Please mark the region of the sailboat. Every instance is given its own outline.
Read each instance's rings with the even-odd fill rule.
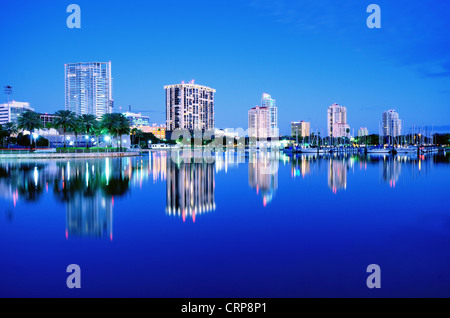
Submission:
[[[389,154],[393,152],[394,148],[389,145],[388,147],[380,146],[370,147],[367,149],[367,153],[370,154]],[[379,124],[379,134],[380,138],[379,143],[381,146],[381,136],[384,136],[384,133],[382,129],[381,122]],[[384,141],[383,139],[383,143],[384,145]]]
[[[399,147],[395,148],[396,152],[400,154],[411,153],[417,153],[417,147],[413,146],[409,145],[411,146],[403,147]]]

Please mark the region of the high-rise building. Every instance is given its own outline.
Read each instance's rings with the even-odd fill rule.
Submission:
[[[365,127],[361,127],[358,131],[357,136],[360,137],[364,137],[369,135],[368,129]]]
[[[262,97],[261,103],[261,107],[265,107],[268,108],[269,112],[270,137],[278,137],[279,135],[278,122],[278,112],[276,104],[276,100],[271,97],[271,95],[264,93]]]
[[[332,104],[334,105],[329,106],[327,114],[327,124],[328,136],[334,138],[350,137],[350,127],[347,123],[347,111],[346,107],[336,104]]]
[[[73,112],[77,115],[90,114],[99,117],[107,113],[112,113],[113,104],[112,89],[111,62],[104,63],[102,62],[90,62],[88,63],[79,63],[65,64],[65,109]]]
[[[23,113],[29,111],[34,111],[34,109],[30,107],[30,104],[26,102],[20,102],[12,101],[2,104],[0,104],[0,124],[5,124],[9,122],[17,122],[17,118]]]
[[[212,130],[215,128],[214,109],[214,97],[216,90],[209,87],[198,85],[193,83],[193,81],[187,84],[184,83],[180,84],[165,86],[166,96],[166,126],[168,131],[172,131],[176,129],[186,129],[190,131],[199,131]]]
[[[305,138],[310,136],[310,124],[311,123],[302,121],[300,122],[292,122],[291,125],[291,136],[296,136]]]
[[[271,135],[270,116],[270,112],[269,108],[256,106],[256,107],[250,109],[248,113],[248,133],[249,137],[254,138],[267,138],[273,136]]]
[[[401,129],[402,123],[400,119],[399,118],[399,114],[394,110],[390,110],[385,112],[382,114],[382,135],[385,137],[397,137],[401,135]]]

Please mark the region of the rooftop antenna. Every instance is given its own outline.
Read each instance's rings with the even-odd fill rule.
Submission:
[[[4,92],[7,96],[8,104],[10,103],[10,95],[12,95],[12,86],[8,86],[10,85],[4,87]]]

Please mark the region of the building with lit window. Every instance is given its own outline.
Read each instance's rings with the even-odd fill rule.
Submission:
[[[332,104],[334,105],[329,106],[327,113],[327,126],[328,136],[334,138],[340,138],[345,137],[350,138],[350,127],[347,123],[347,111],[346,107],[336,104]]]
[[[270,110],[266,107],[261,107],[257,106],[250,109],[248,113],[248,133],[249,137],[254,138],[267,138],[271,136],[270,117]]]
[[[358,131],[357,136],[360,137],[364,137],[369,135],[368,129],[365,127],[361,127]]]
[[[166,94],[166,127],[168,131],[173,131],[176,129],[185,129],[191,131],[200,131],[213,130],[215,127],[214,99],[216,90],[206,86],[196,84],[192,81],[187,84],[183,83],[164,87]]]
[[[155,125],[151,125],[153,126],[139,126],[136,128],[146,133],[151,133],[156,137],[159,139],[166,139],[166,127],[162,125],[161,126]]]
[[[30,104],[26,102],[20,102],[12,101],[2,104],[0,104],[0,124],[5,124],[9,122],[17,122],[17,118],[23,113],[29,111],[34,111],[34,109],[30,107]]]
[[[77,115],[90,114],[99,117],[107,113],[112,113],[113,104],[112,89],[111,62],[104,63],[102,62],[91,62],[89,63],[79,63],[65,64],[65,109],[73,112]]]
[[[278,137],[279,135],[278,122],[278,112],[276,104],[276,100],[271,97],[271,95],[264,93],[262,97],[261,103],[261,107],[266,107],[269,111],[269,121],[270,133],[270,137]]]
[[[399,119],[399,114],[394,110],[390,110],[385,112],[382,114],[382,135],[385,137],[397,137],[401,135],[402,122],[400,118]]]
[[[148,116],[144,116],[140,113],[139,113],[126,112],[122,114],[129,120],[131,129],[132,128],[136,128],[142,126],[150,126],[150,120]]]
[[[292,122],[291,125],[291,135],[305,138],[310,136],[310,124],[311,123],[302,121],[300,122]]]

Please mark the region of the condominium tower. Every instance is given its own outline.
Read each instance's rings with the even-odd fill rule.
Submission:
[[[394,110],[390,110],[385,112],[382,114],[382,135],[385,137],[389,136],[392,137],[397,137],[401,135],[401,130],[402,122],[399,118],[399,114]]]
[[[347,111],[346,107],[336,104],[332,104],[334,105],[329,106],[327,114],[327,126],[328,136],[334,138],[350,137],[350,127],[347,123]]]
[[[90,62],[88,63],[79,63],[65,64],[65,109],[73,112],[77,115],[90,114],[99,117],[107,113],[112,113],[113,104],[112,89],[111,62],[104,63],[102,62]]]
[[[362,127],[358,130],[357,135],[359,137],[364,137],[369,135],[369,132],[367,128],[366,127]]]
[[[215,129],[214,108],[214,97],[216,90],[209,87],[195,84],[193,81],[187,84],[184,83],[180,84],[165,86],[166,98],[166,126],[168,131],[172,131],[176,129],[186,129],[190,131],[198,130],[202,131]]]
[[[248,113],[248,129],[249,127],[248,133],[249,137],[256,138],[267,138],[272,136],[271,133],[270,116],[270,112],[269,108],[256,106],[256,107],[250,109]]]
[[[262,97],[261,103],[261,107],[264,108],[264,107],[268,108],[269,112],[269,116],[270,136],[273,137],[278,137],[279,135],[278,122],[278,112],[276,104],[276,100],[271,97],[271,95],[264,93]]]

